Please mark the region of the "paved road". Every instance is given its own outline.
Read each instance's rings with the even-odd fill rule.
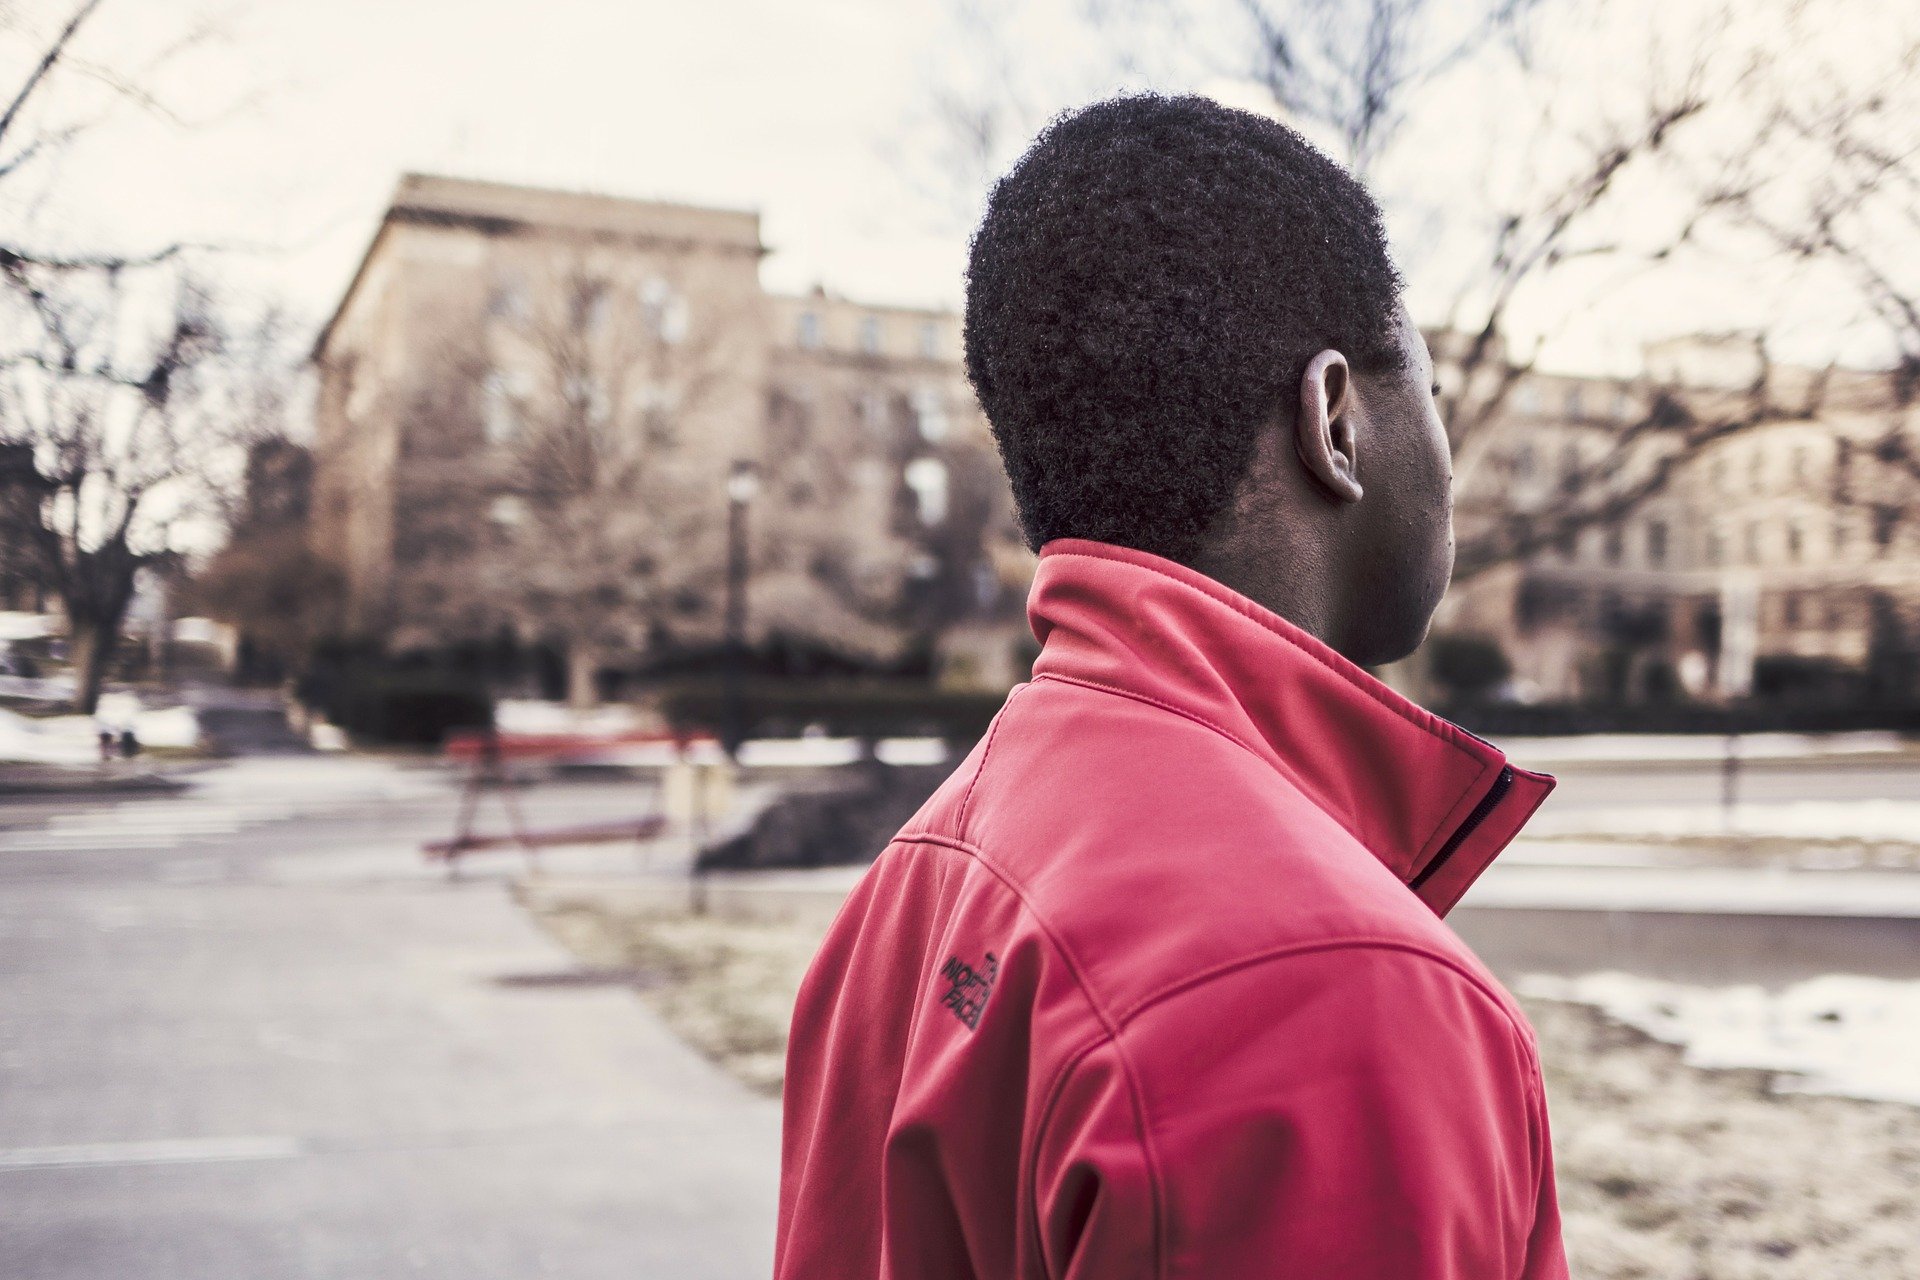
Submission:
[[[312,759],[239,761],[181,797],[0,803],[0,1275],[8,1280],[121,1277],[262,1280],[267,1277],[660,1277],[667,1280],[762,1276],[769,1266],[777,1154],[777,1107],[719,1075],[665,1030],[627,989],[565,982],[571,966],[484,871],[457,886],[420,870],[412,849],[448,827],[454,799],[433,775],[372,761]],[[585,821],[644,809],[628,788],[575,785],[536,793],[535,821]]]

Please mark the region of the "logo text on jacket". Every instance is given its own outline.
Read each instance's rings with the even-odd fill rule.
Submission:
[[[979,970],[955,956],[950,956],[940,971],[940,977],[949,985],[940,1002],[970,1030],[977,1028],[998,973],[998,959],[989,951]]]

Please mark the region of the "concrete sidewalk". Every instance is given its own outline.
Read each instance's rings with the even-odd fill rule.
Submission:
[[[757,1277],[770,1269],[778,1144],[778,1107],[721,1075],[665,1030],[629,989],[580,981],[569,958],[510,902],[500,882],[310,877],[174,884],[132,854],[124,876],[60,876],[50,864],[0,884],[0,1273],[13,1280],[118,1276],[223,1278],[427,1276],[458,1280]]]

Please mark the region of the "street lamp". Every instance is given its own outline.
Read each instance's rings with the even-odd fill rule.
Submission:
[[[723,639],[723,746],[730,757],[736,754],[744,738],[744,729],[740,687],[745,654],[746,612],[746,589],[748,572],[746,514],[748,506],[759,490],[759,478],[751,462],[735,461],[725,485],[728,508],[727,541],[727,572]]]

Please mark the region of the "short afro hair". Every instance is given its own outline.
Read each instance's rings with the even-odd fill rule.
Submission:
[[[1250,465],[1258,428],[1279,413],[1291,422],[1305,366],[1320,349],[1338,348],[1357,370],[1377,371],[1405,365],[1396,318],[1402,282],[1390,256],[1378,206],[1357,180],[1293,131],[1274,121],[1194,96],[1139,95],[1103,101],[1056,118],[994,188],[970,247],[964,327],[966,368],[1003,458],[1027,542],[1035,549],[1057,537],[1080,537],[1124,545],[1182,561],[1191,560]]]

